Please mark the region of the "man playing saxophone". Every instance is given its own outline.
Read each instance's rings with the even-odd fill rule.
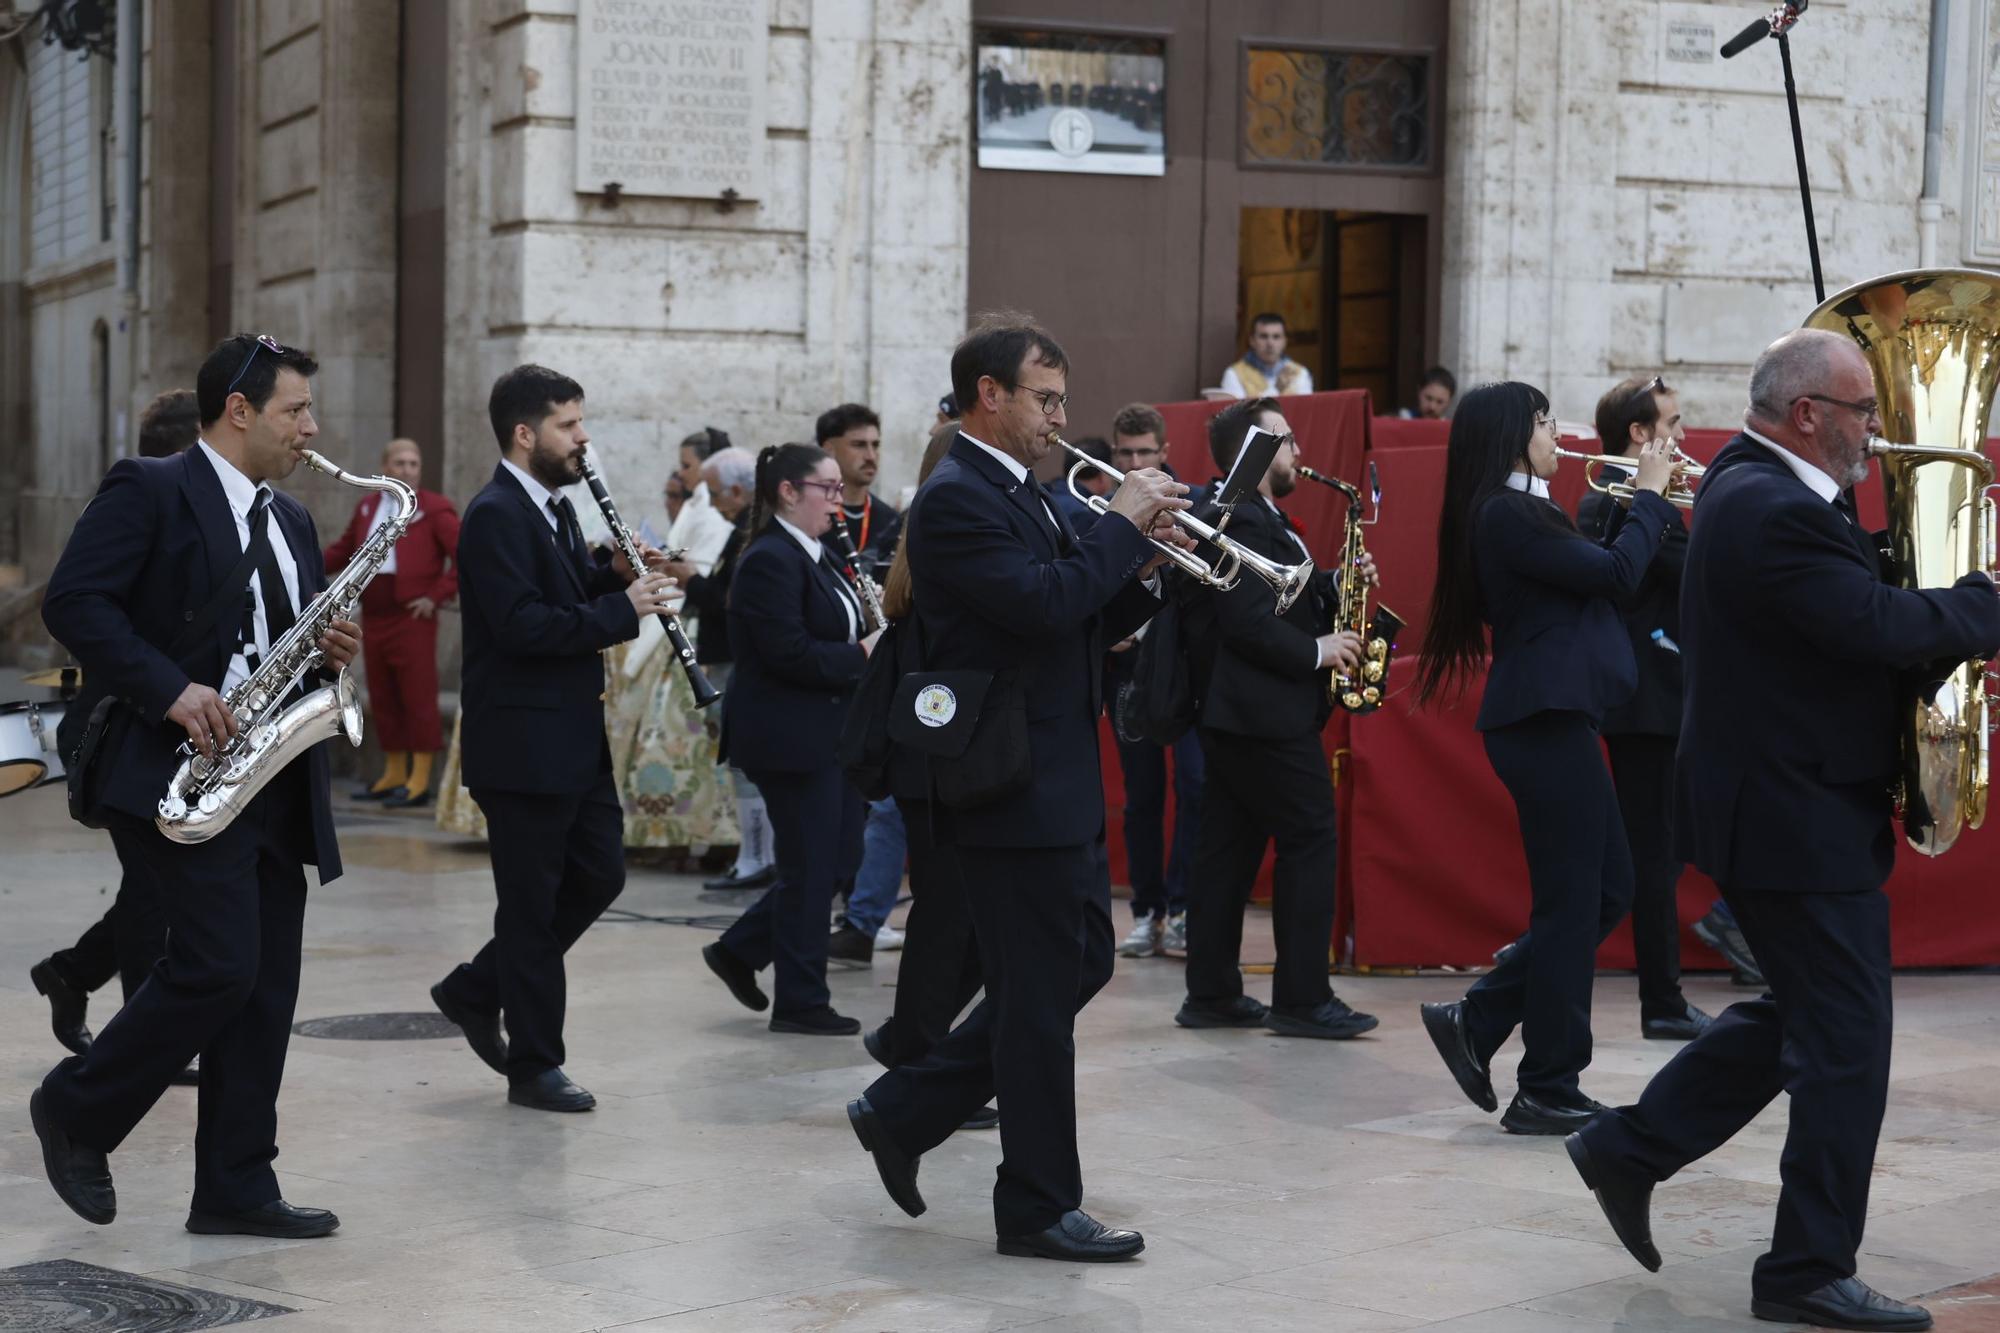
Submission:
[[[208,840],[188,846],[162,836],[154,817],[186,747],[211,758],[239,729],[224,700],[299,619],[310,617],[326,582],[313,523],[304,506],[271,487],[293,473],[314,434],[310,355],[264,336],[237,335],[217,345],[195,381],[202,438],[173,458],[119,460],[79,519],[50,578],[43,611],[46,626],[84,668],[86,684],[61,738],[72,769],[100,775],[90,820],[107,825],[123,859],[140,860],[158,878],[168,926],[165,957],[84,1053],[60,1062],[29,1100],[49,1180],[63,1201],[89,1222],[109,1223],[117,1206],[107,1158],[196,1054],[202,1055],[190,1232],[301,1238],[327,1235],[339,1225],[333,1213],[284,1202],[274,1174],[277,1099],[297,993],[308,862],[325,885],[342,871],[330,814],[327,757],[317,746],[273,775],[239,815]],[[336,619],[319,640],[325,670],[343,669],[359,650],[359,627]]]

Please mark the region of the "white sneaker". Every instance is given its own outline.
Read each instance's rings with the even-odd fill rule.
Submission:
[[[1168,917],[1162,939],[1160,951],[1167,956],[1177,958],[1186,958],[1188,953],[1186,912],[1181,912]]]
[[[1163,925],[1157,918],[1148,917],[1136,920],[1130,934],[1118,945],[1117,952],[1119,956],[1136,958],[1160,955]]]
[[[878,929],[874,939],[874,947],[877,952],[899,951],[904,945],[905,933],[886,923]]]

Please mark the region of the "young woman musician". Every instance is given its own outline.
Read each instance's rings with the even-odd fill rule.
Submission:
[[[1556,470],[1557,429],[1545,395],[1527,384],[1501,382],[1466,393],[1453,418],[1438,535],[1438,572],[1418,672],[1418,704],[1457,694],[1478,668],[1491,628],[1491,662],[1476,724],[1495,772],[1514,799],[1530,874],[1532,902],[1528,929],[1461,1001],[1422,1006],[1425,1026],[1461,1089],[1485,1111],[1498,1109],[1488,1069],[1492,1055],[1518,1024],[1524,1040],[1518,1092],[1501,1123],[1522,1134],[1568,1134],[1602,1107],[1582,1093],[1577,1080],[1591,1053],[1590,1016],[1595,947],[1626,913],[1633,894],[1633,867],[1597,731],[1603,711],[1631,695],[1637,667],[1616,603],[1636,590],[1677,511],[1661,497],[1673,470],[1668,441],[1655,439],[1638,454],[1630,519],[1607,547],[1583,538],[1548,496],[1547,480]]]
[[[867,633],[861,604],[822,538],[841,513],[842,486],[837,461],[816,446],[789,444],[763,449],[756,463],[752,534],[735,571],[727,609],[735,664],[723,703],[720,757],[744,770],[764,796],[775,843],[778,880],[717,942],[703,949],[704,960],[745,1006],[761,1012],[769,1002],[755,980],[756,971],[774,966],[776,999],[770,1030],[819,1036],[858,1033],[860,1023],[833,1010],[825,980],[830,907],[836,882],[853,873],[859,861],[863,804],[838,764],[835,750],[848,702],[879,633]]]

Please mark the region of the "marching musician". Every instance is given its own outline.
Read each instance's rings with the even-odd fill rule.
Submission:
[[[1567,1134],[1603,1108],[1580,1091],[1579,1076],[1591,1058],[1590,1012],[1596,947],[1627,912],[1633,892],[1633,866],[1598,734],[1604,711],[1631,696],[1637,670],[1617,604],[1635,593],[1678,513],[1662,496],[1673,467],[1667,441],[1650,439],[1635,459],[1632,511],[1609,547],[1583,537],[1547,493],[1557,462],[1557,427],[1543,393],[1514,382],[1482,386],[1466,393],[1452,420],[1438,536],[1438,571],[1417,678],[1418,705],[1458,693],[1486,653],[1486,626],[1491,626],[1491,664],[1477,720],[1490,762],[1515,803],[1532,886],[1529,928],[1459,1002],[1422,1005],[1425,1026],[1462,1091],[1485,1111],[1498,1109],[1488,1069],[1492,1055],[1518,1024],[1524,1038],[1518,1091],[1502,1119],[1503,1128],[1518,1134]]]
[[[92,1223],[110,1223],[117,1207],[107,1159],[197,1053],[202,1054],[189,1232],[295,1238],[324,1237],[340,1225],[333,1212],[286,1203],[275,1176],[277,1101],[299,982],[306,864],[315,864],[322,886],[342,873],[330,810],[327,756],[317,745],[270,777],[242,811],[207,840],[189,845],[167,839],[154,822],[186,746],[210,758],[239,731],[224,696],[247,679],[326,587],[316,534],[307,508],[272,487],[295,471],[317,428],[312,412],[313,357],[265,336],[236,335],[219,343],[197,373],[201,440],[179,456],[116,462],[78,521],[49,580],[43,621],[84,668],[84,688],[65,720],[62,747],[97,800],[122,860],[143,862],[155,877],[168,922],[164,958],[83,1053],[60,1062],[31,1097],[30,1110],[49,1180],[65,1204]],[[359,650],[360,627],[335,619],[318,641],[328,672],[344,668]]]
[[[1896,856],[1891,791],[1899,769],[1898,720],[1911,707],[1902,672],[1931,662],[1985,660],[2000,646],[2000,603],[1985,573],[1967,573],[1948,589],[1903,590],[1884,581],[1878,542],[1860,527],[1845,489],[1867,478],[1869,441],[1883,423],[1869,361],[1850,337],[1801,329],[1768,346],[1753,367],[1746,427],[1719,454],[1700,483],[1681,600],[1687,700],[1675,782],[1677,848],[1716,881],[1762,966],[1769,993],[1731,1006],[1654,1076],[1637,1103],[1601,1114],[1570,1141],[1570,1156],[1627,1249],[1649,1269],[1660,1268],[1647,1214],[1652,1187],[1729,1141],[1784,1090],[1790,1107],[1773,1238],[1752,1271],[1753,1313],[1763,1319],[1845,1329],[1930,1329],[1927,1311],[1880,1295],[1855,1276],[1889,1075],[1892,1032],[1890,906],[1882,890]]]
[[[564,1074],[565,953],[618,895],[624,885],[623,816],[605,730],[603,649],[635,638],[642,617],[674,612],[682,600],[657,549],[642,548],[649,569],[633,572],[621,556],[595,563],[585,545],[573,505],[561,490],[582,478],[584,391],[573,379],[536,364],[503,373],[492,388],[488,412],[501,455],[491,480],[467,507],[458,545],[464,631],[462,764],[465,786],[486,817],[497,904],[493,937],[430,991],[438,1010],[462,1028],[474,1053],[509,1080],[509,1102],[547,1111],[590,1111],[596,1099]]]
[[[355,799],[380,801],[385,808],[422,807],[430,802],[434,755],[444,747],[439,713],[436,639],[438,610],[457,596],[456,550],[460,520],[448,497],[421,487],[423,454],[414,440],[394,439],[384,448],[383,472],[417,491],[418,511],[362,597],[361,616],[369,647],[364,659],[372,717],[384,755],[385,771],[371,784],[353,793]],[[345,533],[325,550],[328,575],[338,574],[394,509],[385,493],[371,491],[358,503]]]
[[[723,705],[721,757],[744,771],[764,797],[776,847],[777,881],[702,956],[739,1002],[756,1012],[771,1007],[754,974],[772,965],[776,998],[770,1030],[810,1035],[848,1035],[860,1031],[860,1023],[832,1009],[826,984],[827,923],[836,882],[851,875],[860,859],[863,804],[839,764],[835,750],[849,699],[881,630],[869,631],[861,601],[848,582],[840,560],[822,539],[839,518],[842,488],[838,463],[816,445],[789,444],[765,448],[757,458],[752,535],[731,582],[728,611],[734,665]]]
[[[858,403],[842,403],[820,414],[815,425],[815,443],[833,457],[839,466],[842,485],[841,519],[860,558],[861,571],[879,580],[900,539],[903,516],[895,507],[872,492],[872,486],[879,470],[881,443],[880,417],[868,406]]]
[[[1331,621],[1338,577],[1373,578],[1372,564],[1358,571],[1322,571],[1308,592],[1279,614],[1271,586],[1262,579],[1240,579],[1225,591],[1178,579],[1200,741],[1208,771],[1198,826],[1188,908],[1187,995],[1175,1021],[1184,1028],[1263,1027],[1283,1036],[1346,1040],[1377,1027],[1376,1017],[1352,1010],[1334,994],[1328,979],[1337,874],[1335,795],[1320,735],[1332,712],[1329,671],[1358,669],[1362,638],[1348,627],[1320,632]],[[1278,436],[1280,444],[1253,497],[1236,506],[1227,532],[1240,545],[1283,566],[1310,559],[1306,544],[1275,501],[1291,494],[1298,481],[1295,439],[1274,398],[1256,398],[1232,405],[1209,421],[1210,451],[1219,476],[1227,476],[1251,426]],[[1272,923],[1277,953],[1270,1008],[1244,993],[1240,963],[1244,913],[1267,846],[1276,843]],[[1221,512],[1210,499],[1197,514],[1213,526]]]

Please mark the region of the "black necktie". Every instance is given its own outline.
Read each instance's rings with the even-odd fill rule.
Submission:
[[[558,516],[564,546],[579,576],[584,577],[587,573],[587,561],[584,544],[575,510],[567,496],[552,496],[551,502]]]
[[[295,614],[275,555],[270,530],[272,523],[269,491],[260,491],[249,517],[251,548],[255,553],[255,566],[265,614],[268,646],[274,647],[295,622]],[[246,647],[254,647],[254,637],[246,637]]]

